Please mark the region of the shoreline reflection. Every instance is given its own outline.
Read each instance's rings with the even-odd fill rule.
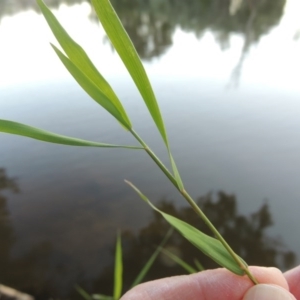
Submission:
[[[220,191],[215,198],[213,194],[208,194],[198,198],[198,204],[226,240],[239,255],[250,265],[273,266],[281,269],[286,270],[294,266],[296,259],[296,254],[292,251],[286,248],[283,242],[279,239],[268,235],[265,231],[274,224],[268,203],[263,203],[261,207],[255,212],[248,215],[239,214],[238,209],[238,202],[235,196]],[[124,264],[124,289],[128,290],[135,277],[151,255],[156,247],[160,244],[169,228],[169,224],[164,220],[162,216],[154,212],[152,221],[136,235],[129,231],[123,232]],[[195,259],[199,260],[206,270],[219,267],[216,263],[202,253],[175,231],[165,246],[165,247],[189,264],[194,265]],[[210,231],[190,207],[177,208],[171,201],[164,199],[156,206],[161,210],[183,220],[199,229],[207,234],[211,235]],[[145,281],[182,274],[187,274],[180,266],[167,260],[162,253],[159,259],[155,262],[153,267],[146,276]],[[104,270],[94,285],[94,289],[98,292],[106,294],[110,294],[112,290],[113,266],[113,265]]]
[[[13,250],[17,238],[14,232],[13,224],[10,219],[10,213],[7,207],[7,192],[19,192],[18,185],[15,179],[9,178],[4,169],[0,169],[0,240],[1,244],[0,253],[0,261],[1,267],[0,282],[33,295],[38,299],[81,299],[73,287],[78,284],[91,293],[111,294],[113,281],[114,242],[109,246],[111,254],[109,264],[93,278],[84,267],[79,265],[74,265],[74,259],[66,256],[62,257],[56,250],[55,241],[44,241],[34,244],[28,252],[18,257],[14,257]],[[207,215],[236,252],[242,256],[249,264],[279,267],[284,270],[293,266],[296,260],[296,255],[294,251],[288,249],[280,239],[272,237],[266,231],[274,224],[268,203],[263,203],[257,211],[248,215],[238,213],[238,201],[234,195],[220,191],[217,195],[209,194],[198,198],[198,203]],[[168,230],[169,226],[158,213],[153,212],[150,222],[136,233],[130,230],[122,231],[122,238],[124,269],[124,290],[127,290],[135,277],[152,254],[156,246],[159,245]],[[174,232],[165,247],[177,255],[189,264],[193,264],[195,258],[207,269],[218,267],[215,263],[201,253],[178,234]],[[164,198],[156,205],[162,210],[172,215],[182,219],[210,235],[210,232],[190,207],[176,207],[172,201]],[[152,267],[144,280],[149,280],[169,276],[185,274],[181,267],[169,261],[161,254]],[[89,250],[88,244],[86,248],[78,252],[85,256]],[[80,239],[80,235],[77,235],[73,238]],[[131,211],[124,211],[126,215]],[[101,222],[100,215],[97,222]],[[98,248],[99,253],[103,250]],[[55,224],[52,225],[55,231]]]
[[[192,32],[200,39],[206,31],[211,31],[222,50],[227,50],[230,46],[230,38],[231,34],[239,34],[243,36],[244,40],[244,46],[242,50],[240,61],[238,65],[242,64],[242,58],[253,44],[257,43],[262,36],[266,34],[273,28],[278,25],[283,15],[286,0],[244,1],[239,9],[233,14],[230,13],[231,0],[215,0],[207,2],[206,0],[192,0],[187,3],[180,0],[148,1],[126,0],[121,1],[115,0],[111,0],[112,3],[135,46],[141,58],[147,60],[161,56],[172,44],[172,38],[177,26],[187,32]],[[32,9],[37,12],[39,11],[35,0],[26,1],[16,0],[12,2],[0,1],[0,18],[6,15],[13,15],[19,12]],[[47,0],[46,3],[52,8],[58,8],[61,4],[72,5],[91,1],[81,0]],[[92,12],[91,17],[94,21],[98,22],[96,15]]]

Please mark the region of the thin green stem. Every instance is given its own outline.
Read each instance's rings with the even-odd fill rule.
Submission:
[[[148,154],[154,161],[163,172],[169,179],[194,210],[201,218],[210,229],[215,236],[222,244],[228,252],[240,267],[247,275],[254,284],[258,284],[258,282],[245,264],[238,256],[229,245],[219,232],[192,198],[187,192],[186,190],[181,190],[178,185],[175,178],[172,174],[159,159],[148,146],[139,136],[132,128],[130,131],[132,134],[143,147]]]
[[[147,153],[154,161],[157,165],[163,172],[177,189],[179,190],[178,184],[177,184],[176,180],[172,174],[165,166],[160,160],[148,146],[139,136],[132,128],[130,131],[132,134],[139,142]]]

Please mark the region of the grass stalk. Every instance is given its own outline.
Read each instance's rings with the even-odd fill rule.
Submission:
[[[168,178],[197,214],[201,218],[211,231],[214,235],[222,244],[228,252],[246,274],[249,278],[255,285],[259,283],[250,271],[247,266],[239,257],[230,246],[215,227],[208,218],[205,214],[199,207],[185,189],[180,189],[173,175],[149,147],[135,131],[133,129],[129,130],[136,139],[142,146],[147,153],[152,159]]]
[[[176,188],[180,191],[179,187],[176,181],[176,180],[172,174],[160,160],[155,154],[149,147],[142,139],[134,130],[134,129],[129,130],[136,139],[142,146],[147,153],[162,171],[168,178]]]
[[[93,0],[94,7],[99,19],[112,43],[126,67],[141,94],[156,125],[164,141],[168,151],[173,172],[168,169],[142,139],[133,129],[130,121],[121,103],[110,86],[102,76],[96,69],[82,48],[74,41],[69,36],[52,13],[43,2],[43,0],[37,0],[38,3],[52,31],[67,55],[65,55],[53,45],[55,51],[65,66],[74,78],[89,95],[121,123],[125,128],[129,130],[142,147],[171,182],[190,205],[197,214],[210,229],[216,239],[209,238],[224,252],[224,250],[216,240],[220,242],[228,253],[236,263],[235,266],[241,275],[246,273],[255,285],[256,280],[249,270],[247,265],[232,249],[185,189],[170,150],[167,135],[162,117],[148,77],[136,51],[122,24],[112,6],[109,0]],[[2,120],[2,131],[7,132],[15,134],[24,135],[23,129],[26,128],[26,136],[51,142],[72,145],[78,145],[78,140],[68,138],[59,136],[20,124],[9,122]],[[114,298],[119,298],[121,293],[122,283],[121,241],[118,236],[116,251],[116,273]],[[80,141],[80,145],[96,146],[94,142]],[[115,147],[117,145],[97,144],[97,146],[106,147]],[[141,195],[143,199],[146,198],[138,189],[133,186],[136,191]]]

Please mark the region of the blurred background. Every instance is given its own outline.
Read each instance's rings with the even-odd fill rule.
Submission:
[[[172,150],[187,189],[238,253],[250,264],[271,265],[285,270],[298,264],[300,255],[299,219],[300,177],[300,84],[300,1],[293,0],[113,0],[113,4],[121,20],[134,43],[148,73],[160,105],[169,135]],[[167,212],[180,217],[207,232],[203,224],[192,212],[152,161],[141,151],[79,148],[48,144],[20,137],[0,134],[0,282],[32,294],[38,299],[80,299],[74,287],[78,283],[89,292],[112,293],[114,245],[117,229],[123,233],[125,290],[167,232],[168,227],[124,182],[124,178],[132,181],[155,203]],[[135,144],[134,140],[99,106],[84,93],[64,68],[48,43],[56,43],[34,0],[0,0],[0,118],[13,120],[62,134],[108,143]],[[72,37],[81,44],[98,68],[116,91],[128,112],[136,130],[143,137],[167,165],[168,159],[163,144],[139,94],[101,27],[88,1],[65,0],[47,0],[46,2]],[[196,257],[206,268],[214,268],[214,264],[174,233],[167,245],[168,249],[191,264]],[[180,267],[161,255],[146,278],[150,279],[185,273]]]

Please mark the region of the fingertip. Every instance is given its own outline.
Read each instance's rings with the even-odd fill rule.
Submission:
[[[244,300],[296,300],[296,298],[284,288],[283,288],[279,286],[267,284],[258,284],[249,289],[246,293],[243,299]]]
[[[252,274],[253,274],[260,284],[273,284],[281,287],[287,290],[289,290],[289,286],[283,274],[278,268],[272,267],[261,267],[253,266],[248,268],[250,269],[250,270]]]
[[[177,276],[158,280],[142,284],[127,293],[123,296],[122,300],[137,300],[141,299],[145,300],[170,299],[220,299],[220,291],[222,291],[222,299],[242,299],[248,290],[252,288],[253,284],[247,276],[238,276],[224,269],[215,269],[201,272],[193,275]],[[281,271],[275,268],[257,267],[251,267],[249,268],[260,284],[274,284],[283,289],[288,290],[288,284]]]
[[[288,271],[285,274],[284,272],[284,277],[285,277],[288,283],[290,291],[297,299],[300,299],[300,288],[299,284],[300,280],[300,266],[294,268],[293,269]]]

